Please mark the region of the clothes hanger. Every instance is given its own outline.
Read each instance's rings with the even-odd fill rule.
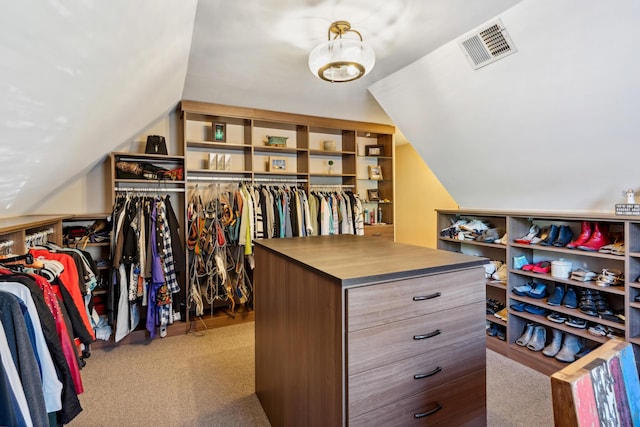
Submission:
[[[44,264],[34,258],[32,254],[28,253],[27,254],[14,256],[0,255],[0,264],[1,264],[7,267],[15,267],[15,266],[32,268],[36,269],[40,269],[44,267]]]

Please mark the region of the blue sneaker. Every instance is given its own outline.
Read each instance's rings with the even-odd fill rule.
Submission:
[[[523,285],[517,286],[512,289],[513,293],[519,296],[529,296],[529,292],[533,289],[532,288],[531,284],[527,283]]]
[[[531,313],[531,314],[542,315],[546,314],[547,310],[545,308],[536,306],[531,304],[527,304],[524,309],[526,310],[524,311]]]
[[[562,305],[563,305],[568,308],[576,309],[578,307],[577,296],[577,295],[574,289],[570,287],[566,291],[565,295],[562,301]]]
[[[533,283],[532,288],[529,292],[528,290],[528,296],[537,299],[541,299],[547,296],[547,285],[542,283]]]
[[[511,309],[518,312],[523,312],[525,309],[526,303],[522,302],[518,303],[515,303],[511,305],[510,306]]]
[[[552,294],[547,300],[547,304],[553,306],[558,306],[562,303],[565,293],[565,291],[564,286],[556,285]]]

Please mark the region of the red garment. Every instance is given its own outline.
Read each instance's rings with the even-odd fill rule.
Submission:
[[[52,285],[43,277],[36,274],[28,274],[43,291],[43,297],[55,321],[57,334],[60,340],[62,350],[69,366],[72,379],[74,383],[76,395],[84,392],[80,371],[77,360],[77,354],[65,321],[55,292]],[[0,274],[9,275],[14,274],[11,270],[0,267]]]
[[[55,260],[61,263],[65,267],[59,278],[62,284],[72,297],[74,303],[77,308],[86,329],[95,342],[95,333],[88,316],[84,301],[84,297],[80,289],[79,276],[75,262],[72,257],[68,254],[53,252],[46,249],[38,249],[32,248],[28,250],[36,259],[40,257],[51,260]]]
[[[45,278],[36,274],[31,275],[43,291],[44,298],[54,318],[56,325],[56,330],[61,342],[62,349],[70,369],[72,378],[76,389],[76,393],[80,395],[84,391],[74,343],[71,340],[71,335],[68,330],[53,287]]]

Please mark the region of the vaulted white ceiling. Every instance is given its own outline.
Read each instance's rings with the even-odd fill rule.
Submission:
[[[103,160],[104,156],[174,108],[181,99],[186,99],[364,121],[391,123],[390,118],[367,90],[372,84],[398,71],[460,35],[517,4],[520,0],[486,0],[479,2],[464,0],[333,0],[246,0],[238,3],[221,0],[112,0],[104,3],[85,0],[20,0],[6,4],[0,17],[0,117],[0,217],[32,212],[41,200]],[[334,20],[349,20],[376,52],[377,62],[374,71],[361,80],[344,84],[331,84],[315,78],[307,68],[308,52],[327,37],[328,26]]]

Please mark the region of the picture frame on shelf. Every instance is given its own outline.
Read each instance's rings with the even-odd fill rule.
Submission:
[[[219,122],[213,124],[213,138],[214,142],[226,142],[226,124],[224,123]]]
[[[370,165],[368,166],[369,178],[371,180],[383,180],[381,166],[379,165]]]
[[[268,167],[268,171],[271,172],[285,172],[287,169],[287,159],[282,157],[276,157],[270,156],[272,157],[269,157]]]
[[[373,156],[375,157],[384,156],[384,146],[382,145],[368,145],[366,146],[365,147],[365,155],[368,156]]]
[[[380,200],[379,191],[378,189],[368,189],[367,192],[367,200],[370,201],[378,201]]]

